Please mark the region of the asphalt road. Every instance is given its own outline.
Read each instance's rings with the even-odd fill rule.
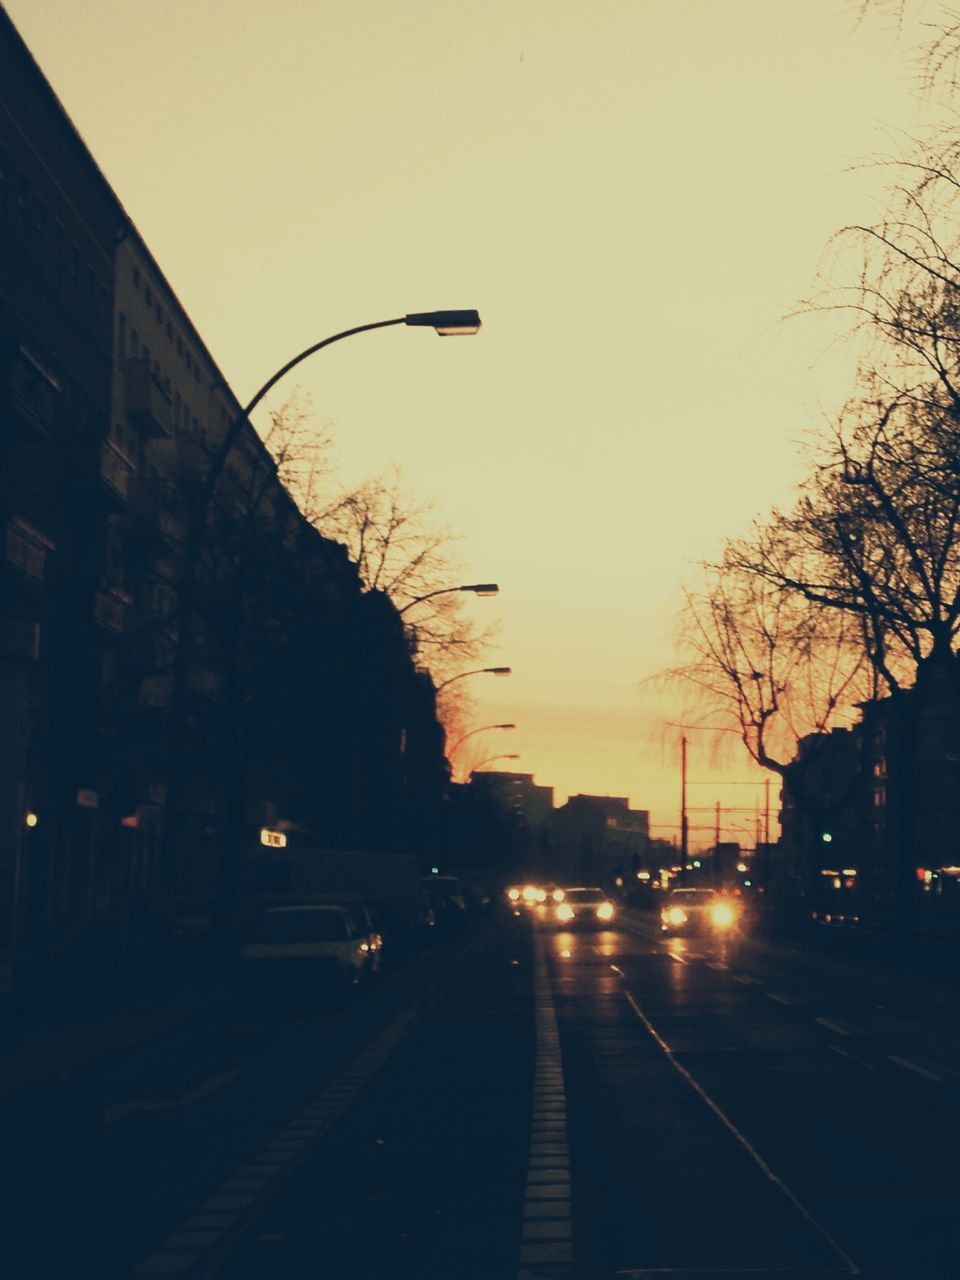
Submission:
[[[74,1125],[69,1158],[46,1184],[27,1168],[19,1218],[32,1264],[15,1274],[44,1276],[94,1267],[99,1276],[216,1276],[222,1280],[315,1276],[415,1280],[598,1280],[630,1276],[807,1278],[857,1274],[880,1277],[959,1278],[960,1003],[947,982],[887,973],[872,963],[747,939],[662,939],[653,917],[626,912],[609,931],[562,933],[505,913],[479,922],[353,1008],[288,1017],[244,1018],[229,1010],[103,1066],[96,1080],[102,1125],[86,1129],[61,1108],[55,1124]]]

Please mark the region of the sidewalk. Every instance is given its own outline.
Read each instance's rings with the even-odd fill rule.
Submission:
[[[169,1031],[225,1004],[230,996],[227,984],[207,979],[194,986],[153,999],[143,998],[108,1012],[45,1017],[34,1023],[10,1029],[0,1044],[0,1100],[24,1090],[61,1083],[111,1054],[157,1039]]]

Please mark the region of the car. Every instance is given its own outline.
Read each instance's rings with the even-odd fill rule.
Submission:
[[[465,914],[467,913],[468,905],[463,885],[459,877],[448,875],[438,875],[421,876],[420,883],[429,893],[449,900]]]
[[[374,978],[379,972],[382,964],[383,938],[376,921],[370,904],[354,894],[325,893],[310,896],[309,902],[294,905],[332,905],[341,907],[350,917],[357,934],[363,936],[368,943],[369,949],[365,954],[364,977],[370,979]]]
[[[661,908],[661,931],[674,934],[698,932],[728,933],[736,927],[739,915],[735,904],[714,889],[680,888],[669,892],[666,901]]]
[[[370,945],[364,933],[357,928],[350,914],[344,907],[332,904],[300,904],[268,908],[257,920],[250,938],[239,950],[234,971],[234,990],[239,1001],[286,994],[315,1000],[345,995],[362,984]]]
[[[600,887],[571,887],[563,890],[562,900],[552,902],[551,917],[553,922],[564,928],[584,927],[607,928],[615,915],[615,907]]]

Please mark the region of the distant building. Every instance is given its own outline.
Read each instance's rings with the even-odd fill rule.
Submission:
[[[555,863],[564,880],[599,884],[609,888],[616,887],[617,878],[624,882],[639,867],[649,847],[649,810],[630,809],[628,798],[579,794],[570,797],[567,803],[556,811],[554,822]]]

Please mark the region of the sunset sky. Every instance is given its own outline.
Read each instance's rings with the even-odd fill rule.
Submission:
[[[683,704],[652,679],[672,664],[681,584],[756,514],[789,499],[801,472],[795,444],[850,388],[848,367],[823,319],[781,320],[812,288],[828,236],[847,222],[873,220],[883,206],[882,174],[848,167],[922,125],[911,56],[926,6],[909,6],[903,32],[841,0],[362,0],[5,0],[7,10],[242,401],[297,351],[340,329],[421,309],[478,307],[485,326],[477,339],[440,341],[429,331],[391,329],[358,337],[317,355],[275,393],[275,406],[297,386],[336,435],[341,481],[348,485],[393,463],[464,539],[465,580],[498,580],[498,600],[470,602],[479,619],[499,618],[500,640],[485,662],[513,666],[511,678],[472,677],[476,725],[515,720],[518,733],[485,736],[489,749],[521,753],[511,765],[557,791],[624,795],[652,812],[655,835],[675,835],[679,800],[678,729]],[[724,837],[750,839],[763,776],[738,752],[711,760],[705,734],[691,737],[691,806],[747,810],[726,820]]]

